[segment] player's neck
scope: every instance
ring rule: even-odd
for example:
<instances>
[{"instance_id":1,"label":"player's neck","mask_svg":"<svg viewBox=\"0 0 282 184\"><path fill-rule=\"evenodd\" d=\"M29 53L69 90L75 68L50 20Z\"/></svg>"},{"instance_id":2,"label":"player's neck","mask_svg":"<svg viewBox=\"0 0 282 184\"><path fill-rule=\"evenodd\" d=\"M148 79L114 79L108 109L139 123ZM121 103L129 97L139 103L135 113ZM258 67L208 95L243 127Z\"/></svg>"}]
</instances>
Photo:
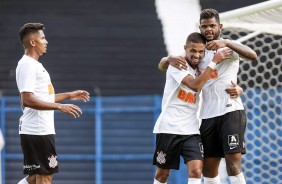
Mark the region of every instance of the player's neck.
<instances>
[{"instance_id":1,"label":"player's neck","mask_svg":"<svg viewBox=\"0 0 282 184\"><path fill-rule=\"evenodd\" d=\"M35 52L29 50L25 50L25 55L26 55L32 58L37 61L38 61L39 57L39 55Z\"/></svg>"},{"instance_id":2,"label":"player's neck","mask_svg":"<svg viewBox=\"0 0 282 184\"><path fill-rule=\"evenodd\" d=\"M185 59L188 64L191 68L195 70L197 67L197 65L193 65L185 56Z\"/></svg>"}]
</instances>

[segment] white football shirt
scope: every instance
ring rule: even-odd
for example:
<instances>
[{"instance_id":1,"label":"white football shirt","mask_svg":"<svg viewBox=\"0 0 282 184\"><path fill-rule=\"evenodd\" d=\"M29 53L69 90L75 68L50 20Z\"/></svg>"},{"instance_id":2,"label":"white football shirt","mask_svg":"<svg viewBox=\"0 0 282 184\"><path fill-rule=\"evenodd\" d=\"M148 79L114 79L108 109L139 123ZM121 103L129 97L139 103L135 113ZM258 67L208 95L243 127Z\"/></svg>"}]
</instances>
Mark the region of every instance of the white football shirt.
<instances>
[{"instance_id":1,"label":"white football shirt","mask_svg":"<svg viewBox=\"0 0 282 184\"><path fill-rule=\"evenodd\" d=\"M31 92L39 99L48 102L55 102L55 96L54 89L52 85L50 77L48 73L41 63L26 55L24 55L18 63L16 70L16 80L19 92ZM54 121L54 110L37 110L27 107L23 107L23 114L20 118L19 127L19 134L42 135L55 134Z\"/></svg>"},{"instance_id":2,"label":"white football shirt","mask_svg":"<svg viewBox=\"0 0 282 184\"><path fill-rule=\"evenodd\" d=\"M181 83L184 78L188 75L190 75L195 79L198 75L198 71L193 69L188 65L188 70L179 70L175 67L169 66L166 73L166 80L162 102L162 110L157 120L154 128L153 133L163 133L183 135L200 134L199 129L199 120L197 116L198 107L199 103L199 93L191 90L186 86Z\"/></svg>"},{"instance_id":3,"label":"white football shirt","mask_svg":"<svg viewBox=\"0 0 282 184\"><path fill-rule=\"evenodd\" d=\"M203 97L202 100L202 104L200 112L200 119L206 119L211 118L223 115L229 112L239 110L243 110L244 108L240 97L233 99L230 96L225 90L227 88L232 86L231 81L232 80L237 84L237 74L239 70L239 56L234 50L231 58L225 60L221 63L217 65L211 75L211 79L206 82L202 89L202 93ZM205 70L208 65L213 59L215 51L207 50L205 52L205 56L199 64L198 67L201 73ZM219 51L227 48L222 48L217 51Z\"/></svg>"}]
</instances>

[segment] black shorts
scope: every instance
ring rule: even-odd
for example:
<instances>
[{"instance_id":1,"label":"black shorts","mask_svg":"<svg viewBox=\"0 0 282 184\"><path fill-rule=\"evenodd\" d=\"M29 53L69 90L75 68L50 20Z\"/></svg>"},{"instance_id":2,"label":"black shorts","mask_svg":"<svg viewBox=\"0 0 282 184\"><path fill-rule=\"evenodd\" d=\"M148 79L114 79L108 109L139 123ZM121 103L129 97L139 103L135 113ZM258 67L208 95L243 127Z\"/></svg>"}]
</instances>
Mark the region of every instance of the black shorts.
<instances>
[{"instance_id":1,"label":"black shorts","mask_svg":"<svg viewBox=\"0 0 282 184\"><path fill-rule=\"evenodd\" d=\"M246 116L244 110L239 110L224 114L224 115L208 119L203 119L200 129L201 136L205 152L204 157L221 157L223 158L225 154L234 153L240 153L245 154L246 152L244 140L244 136L246 125Z\"/></svg>"},{"instance_id":2,"label":"black shorts","mask_svg":"<svg viewBox=\"0 0 282 184\"><path fill-rule=\"evenodd\" d=\"M165 134L161 133L156 135L156 149L154 155L153 161L153 165L157 165L159 168L166 169L173 169L178 170L179 168L180 159L180 155L183 157L185 165L188 161L195 160L203 160L203 148L200 135L185 135Z\"/></svg>"},{"instance_id":3,"label":"black shorts","mask_svg":"<svg viewBox=\"0 0 282 184\"><path fill-rule=\"evenodd\" d=\"M47 175L55 173L59 172L58 171L58 165L57 156L55 148L55 136L53 135L30 135L22 134L20 135L21 141L21 145L24 157L23 172L24 174L33 175L31 174Z\"/></svg>"}]
</instances>

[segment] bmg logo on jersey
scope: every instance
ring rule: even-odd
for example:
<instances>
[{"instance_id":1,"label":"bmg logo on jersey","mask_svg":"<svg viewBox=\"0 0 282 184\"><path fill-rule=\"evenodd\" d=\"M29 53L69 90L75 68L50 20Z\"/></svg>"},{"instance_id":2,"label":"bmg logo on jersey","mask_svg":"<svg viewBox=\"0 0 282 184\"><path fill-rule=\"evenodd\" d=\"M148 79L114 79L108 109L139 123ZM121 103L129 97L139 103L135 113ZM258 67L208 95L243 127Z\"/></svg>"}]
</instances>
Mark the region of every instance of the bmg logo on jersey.
<instances>
[{"instance_id":1,"label":"bmg logo on jersey","mask_svg":"<svg viewBox=\"0 0 282 184\"><path fill-rule=\"evenodd\" d=\"M186 90L180 89L177 95L177 98L188 103L195 104L197 100L197 96L196 93L188 92L184 91Z\"/></svg>"},{"instance_id":2,"label":"bmg logo on jersey","mask_svg":"<svg viewBox=\"0 0 282 184\"><path fill-rule=\"evenodd\" d=\"M233 149L239 146L239 139L238 134L234 134L232 135L228 135L228 143L230 147L230 149Z\"/></svg>"}]
</instances>

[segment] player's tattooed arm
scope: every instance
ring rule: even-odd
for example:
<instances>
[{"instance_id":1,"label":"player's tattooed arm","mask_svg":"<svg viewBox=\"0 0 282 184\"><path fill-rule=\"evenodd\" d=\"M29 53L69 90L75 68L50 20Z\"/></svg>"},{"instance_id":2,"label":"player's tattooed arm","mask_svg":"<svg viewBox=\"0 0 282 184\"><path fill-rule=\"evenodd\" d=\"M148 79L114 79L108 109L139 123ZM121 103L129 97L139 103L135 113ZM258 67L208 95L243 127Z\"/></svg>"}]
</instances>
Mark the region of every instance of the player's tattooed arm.
<instances>
[{"instance_id":1,"label":"player's tattooed arm","mask_svg":"<svg viewBox=\"0 0 282 184\"><path fill-rule=\"evenodd\" d=\"M206 48L209 50L218 50L219 48L228 47L237 53L242 57L251 60L255 60L257 59L257 55L256 52L249 47L238 42L226 39L223 39L219 40L214 40L207 43Z\"/></svg>"}]
</instances>

